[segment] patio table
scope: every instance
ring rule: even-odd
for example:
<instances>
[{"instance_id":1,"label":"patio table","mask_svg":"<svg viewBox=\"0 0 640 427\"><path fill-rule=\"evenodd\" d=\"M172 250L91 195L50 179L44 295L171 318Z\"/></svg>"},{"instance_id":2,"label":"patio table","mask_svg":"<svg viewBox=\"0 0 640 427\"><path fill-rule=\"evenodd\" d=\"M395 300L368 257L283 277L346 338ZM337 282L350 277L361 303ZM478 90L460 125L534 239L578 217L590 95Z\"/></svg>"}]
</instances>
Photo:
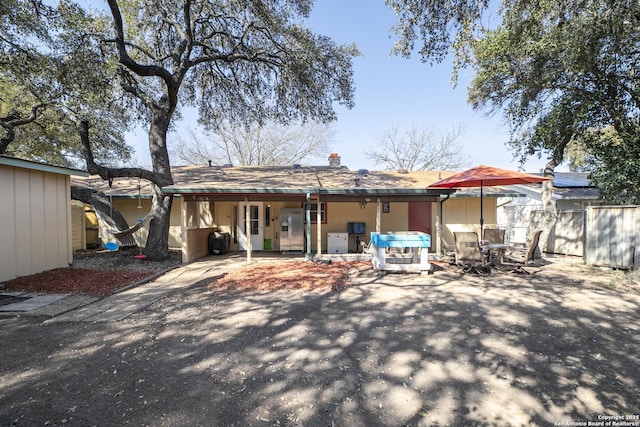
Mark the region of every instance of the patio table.
<instances>
[{"instance_id":1,"label":"patio table","mask_svg":"<svg viewBox=\"0 0 640 427\"><path fill-rule=\"evenodd\" d=\"M497 255L499 263L502 264L504 261L504 256L505 252L509 245L502 243L480 243L480 247L482 251L488 254L489 262L493 257L494 252Z\"/></svg>"}]
</instances>

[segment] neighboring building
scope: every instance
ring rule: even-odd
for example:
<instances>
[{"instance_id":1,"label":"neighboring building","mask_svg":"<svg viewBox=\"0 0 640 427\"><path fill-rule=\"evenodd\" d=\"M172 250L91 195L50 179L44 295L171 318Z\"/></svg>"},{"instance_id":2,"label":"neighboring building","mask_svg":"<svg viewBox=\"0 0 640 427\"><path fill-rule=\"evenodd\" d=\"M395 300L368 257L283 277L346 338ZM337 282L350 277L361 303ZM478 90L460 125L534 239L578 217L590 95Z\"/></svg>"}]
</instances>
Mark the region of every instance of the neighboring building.
<instances>
[{"instance_id":1,"label":"neighboring building","mask_svg":"<svg viewBox=\"0 0 640 427\"><path fill-rule=\"evenodd\" d=\"M433 235L431 252L440 246L436 231L441 215L445 221L444 234L450 238L454 229L477 229L480 212L479 192L473 189L455 193L450 190L427 189L428 185L454 173L433 171L407 172L352 170L340 165L340 156L332 155L327 166L253 167L209 166L172 167L174 184L163 189L176 196L171 211L170 246L182 248L184 261L189 261L207 255L209 233L216 231L230 234L230 251L245 251L249 245L252 250L288 251L291 237L288 222L280 215L289 215L291 210L302 211L303 235L295 237L304 241L304 250L315 253L339 251L357 252L360 240L369 241L370 231L422 231ZM145 216L150 209L151 189L144 181L138 194L138 179L116 178L110 187L98 176L74 183L89 186L108 195L130 224ZM506 194L495 189L484 196L485 226L496 223L496 197ZM336 233L347 241L336 248L333 244ZM145 242L147 230L143 227L137 240ZM245 231L247 219L251 236L248 241ZM308 213L311 227L306 227ZM451 196L444 202L442 196ZM103 235L103 243L109 236Z\"/></svg>"},{"instance_id":2,"label":"neighboring building","mask_svg":"<svg viewBox=\"0 0 640 427\"><path fill-rule=\"evenodd\" d=\"M499 224L510 231L509 235L512 242L524 242L527 231L531 223L531 214L542 210L541 184L509 186L513 191L520 193L521 197L513 198L499 198L497 212ZM597 188L591 184L588 178L588 173L568 172L555 172L553 182L556 205L558 212L583 211L588 206L598 206L602 204Z\"/></svg>"},{"instance_id":3,"label":"neighboring building","mask_svg":"<svg viewBox=\"0 0 640 427\"><path fill-rule=\"evenodd\" d=\"M66 267L72 262L73 253L72 242L72 210L70 196L70 175L89 176L86 172L0 156L0 192L5 200L0 206L0 243L0 282L57 268Z\"/></svg>"}]
</instances>

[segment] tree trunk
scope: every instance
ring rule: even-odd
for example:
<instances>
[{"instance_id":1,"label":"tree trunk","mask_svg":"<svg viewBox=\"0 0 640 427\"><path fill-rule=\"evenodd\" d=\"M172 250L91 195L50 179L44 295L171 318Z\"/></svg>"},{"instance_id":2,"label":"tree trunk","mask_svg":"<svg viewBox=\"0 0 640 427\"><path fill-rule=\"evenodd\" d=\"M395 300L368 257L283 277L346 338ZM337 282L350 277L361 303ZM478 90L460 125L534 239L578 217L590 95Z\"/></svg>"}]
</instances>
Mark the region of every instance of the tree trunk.
<instances>
[{"instance_id":1,"label":"tree trunk","mask_svg":"<svg viewBox=\"0 0 640 427\"><path fill-rule=\"evenodd\" d=\"M126 220L116 207L111 204L107 196L102 193L96 193L88 188L83 188L75 186L71 186L71 199L80 201L86 204L90 204L96 212L101 213L98 216L99 220L103 219L108 223L100 225L108 229L127 230L129 226Z\"/></svg>"},{"instance_id":2,"label":"tree trunk","mask_svg":"<svg viewBox=\"0 0 640 427\"><path fill-rule=\"evenodd\" d=\"M553 197L554 192L553 179L542 182L541 198L543 209L544 224L540 238L540 247L542 251L549 251L553 249L550 246L549 238L552 230L554 228L557 221L557 207L555 199ZM543 176L554 178L554 169L560 164L556 160L552 159L545 166Z\"/></svg>"},{"instance_id":3,"label":"tree trunk","mask_svg":"<svg viewBox=\"0 0 640 427\"><path fill-rule=\"evenodd\" d=\"M145 248L143 252L151 260L159 260L166 259L169 255L168 241L169 237L170 215L173 197L169 195L165 195L160 188L154 185L154 193L151 211L152 215L149 225L149 231Z\"/></svg>"},{"instance_id":4,"label":"tree trunk","mask_svg":"<svg viewBox=\"0 0 640 427\"><path fill-rule=\"evenodd\" d=\"M154 108L149 130L149 145L152 162L154 179L154 193L152 205L152 216L149 228L149 233L144 251L148 258L154 260L162 260L169 256L168 244L170 221L170 214L173 198L162 191L161 187L173 184L170 167L166 138L173 109Z\"/></svg>"}]
</instances>

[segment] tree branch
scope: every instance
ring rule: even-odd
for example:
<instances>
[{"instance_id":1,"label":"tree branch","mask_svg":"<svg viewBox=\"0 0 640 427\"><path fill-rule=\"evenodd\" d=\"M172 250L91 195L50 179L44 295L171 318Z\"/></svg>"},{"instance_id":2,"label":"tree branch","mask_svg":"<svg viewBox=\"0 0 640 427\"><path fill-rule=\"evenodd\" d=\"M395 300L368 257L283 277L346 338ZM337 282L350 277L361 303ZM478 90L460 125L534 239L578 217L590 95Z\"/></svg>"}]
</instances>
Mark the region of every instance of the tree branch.
<instances>
[{"instance_id":1,"label":"tree branch","mask_svg":"<svg viewBox=\"0 0 640 427\"><path fill-rule=\"evenodd\" d=\"M164 80L167 85L172 86L174 85L173 76L165 68L154 65L142 65L138 63L130 57L127 51L127 43L125 42L124 31L124 26L121 12L116 0L107 0L114 20L114 25L116 34L115 43L117 48L119 60L122 64L140 76L154 76L159 77Z\"/></svg>"},{"instance_id":2,"label":"tree branch","mask_svg":"<svg viewBox=\"0 0 640 427\"><path fill-rule=\"evenodd\" d=\"M90 142L89 133L89 122L85 119L81 119L78 125L78 131L83 149L83 153L87 164L88 173L100 175L105 181L117 177L138 177L149 181L160 187L171 184L166 182L160 182L159 177L153 174L153 172L142 168L110 168L99 165L95 162Z\"/></svg>"},{"instance_id":3,"label":"tree branch","mask_svg":"<svg viewBox=\"0 0 640 427\"><path fill-rule=\"evenodd\" d=\"M6 116L0 119L0 126L5 130L5 134L0 139L0 154L4 154L9 144L15 140L15 128L17 127L26 125L32 123L37 119L39 111L52 104L48 103L40 103L31 107L30 114L29 116L23 118L17 111L13 110Z\"/></svg>"}]
</instances>

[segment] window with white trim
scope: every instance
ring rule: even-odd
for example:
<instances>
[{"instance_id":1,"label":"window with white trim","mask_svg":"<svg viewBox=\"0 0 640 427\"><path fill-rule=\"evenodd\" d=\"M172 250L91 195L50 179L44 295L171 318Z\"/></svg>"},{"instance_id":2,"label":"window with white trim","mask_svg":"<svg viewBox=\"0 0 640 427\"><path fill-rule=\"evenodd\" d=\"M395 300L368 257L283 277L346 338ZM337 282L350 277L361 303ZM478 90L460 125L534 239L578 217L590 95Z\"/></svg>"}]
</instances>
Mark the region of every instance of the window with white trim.
<instances>
[{"instance_id":1,"label":"window with white trim","mask_svg":"<svg viewBox=\"0 0 640 427\"><path fill-rule=\"evenodd\" d=\"M313 202L309 204L310 206L310 219L312 224L316 224L317 222L318 203ZM321 202L320 206L321 224L327 224L326 207L326 202ZM307 206L306 202L303 207L304 207L306 213Z\"/></svg>"}]
</instances>

